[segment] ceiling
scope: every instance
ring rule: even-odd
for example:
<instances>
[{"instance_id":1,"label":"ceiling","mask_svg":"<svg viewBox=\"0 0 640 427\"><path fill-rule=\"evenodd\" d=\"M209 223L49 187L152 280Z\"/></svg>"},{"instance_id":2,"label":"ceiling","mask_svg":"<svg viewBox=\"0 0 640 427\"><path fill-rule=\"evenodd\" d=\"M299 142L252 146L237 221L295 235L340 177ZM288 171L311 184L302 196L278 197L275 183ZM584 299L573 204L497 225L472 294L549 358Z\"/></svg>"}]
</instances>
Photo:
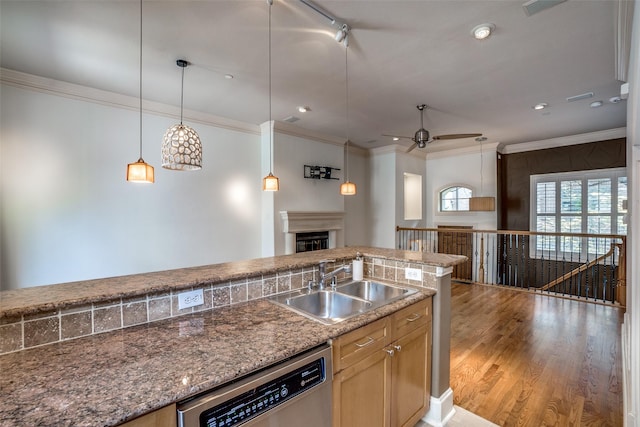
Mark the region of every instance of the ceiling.
<instances>
[{"instance_id":1,"label":"ceiling","mask_svg":"<svg viewBox=\"0 0 640 427\"><path fill-rule=\"evenodd\" d=\"M428 104L424 126L434 135L453 133L483 133L491 143L513 144L623 127L626 123L626 102L612 103L608 99L620 94L620 83L615 77L615 1L570 0L531 16L524 14L521 0L436 0L413 1L315 0L315 4L352 27L348 48L349 138L360 147L371 148L397 143L381 134L412 136L421 124L417 104ZM180 106L180 70L174 61L182 57L194 64L185 70L184 108L257 125L269 119L268 41L268 8L266 0L195 1L187 0L145 0L143 4L143 91L145 99ZM137 97L139 89L140 4L137 0L74 1L0 1L1 67ZM336 29L329 20L297 0L275 0L272 9L272 117L278 121L293 115L299 117L298 126L337 137L347 137L345 74L345 48L333 39ZM478 42L471 35L472 27L485 22L496 24L492 37ZM462 147L475 144L473 139L431 142L426 149ZM565 98L593 91L592 98L569 103ZM544 101L549 107L538 112L531 106ZM588 106L597 99L605 102L599 109ZM297 112L299 105L310 106L310 113ZM405 139L397 142L409 146L413 142Z\"/></svg>"}]
</instances>

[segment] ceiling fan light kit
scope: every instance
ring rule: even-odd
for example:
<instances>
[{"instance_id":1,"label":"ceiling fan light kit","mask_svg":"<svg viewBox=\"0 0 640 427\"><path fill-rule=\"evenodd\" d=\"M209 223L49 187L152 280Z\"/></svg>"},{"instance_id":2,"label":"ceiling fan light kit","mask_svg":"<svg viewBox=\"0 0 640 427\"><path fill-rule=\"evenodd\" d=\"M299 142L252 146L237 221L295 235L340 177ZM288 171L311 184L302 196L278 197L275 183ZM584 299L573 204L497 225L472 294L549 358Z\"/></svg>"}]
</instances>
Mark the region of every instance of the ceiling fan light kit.
<instances>
[{"instance_id":1,"label":"ceiling fan light kit","mask_svg":"<svg viewBox=\"0 0 640 427\"><path fill-rule=\"evenodd\" d=\"M395 135L383 134L383 136L391 137L395 141L401 138L410 139L414 142L406 152L410 152L417 147L420 148L425 148L428 143L438 140L448 140L478 137L483 135L480 133L468 133L448 134L438 135L431 137L430 133L424 127L424 111L428 108L426 104L420 104L415 107L420 111L420 119L421 123L420 128L415 132L414 137L399 136Z\"/></svg>"}]
</instances>

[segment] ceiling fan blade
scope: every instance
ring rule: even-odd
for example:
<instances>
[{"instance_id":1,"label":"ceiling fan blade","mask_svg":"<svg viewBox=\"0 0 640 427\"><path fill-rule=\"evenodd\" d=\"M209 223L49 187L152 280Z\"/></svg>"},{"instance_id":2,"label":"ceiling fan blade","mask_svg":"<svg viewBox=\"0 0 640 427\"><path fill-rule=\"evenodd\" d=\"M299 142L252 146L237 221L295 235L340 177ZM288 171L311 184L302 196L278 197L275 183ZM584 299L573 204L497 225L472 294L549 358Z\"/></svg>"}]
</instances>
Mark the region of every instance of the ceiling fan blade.
<instances>
[{"instance_id":1,"label":"ceiling fan blade","mask_svg":"<svg viewBox=\"0 0 640 427\"><path fill-rule=\"evenodd\" d=\"M482 136L482 133L469 133L467 134L449 134L433 136L432 140L447 140L460 139L477 137Z\"/></svg>"},{"instance_id":2,"label":"ceiling fan blade","mask_svg":"<svg viewBox=\"0 0 640 427\"><path fill-rule=\"evenodd\" d=\"M413 137L402 136L396 135L382 134L382 136L394 138L398 138L407 139L413 140Z\"/></svg>"},{"instance_id":3,"label":"ceiling fan blade","mask_svg":"<svg viewBox=\"0 0 640 427\"><path fill-rule=\"evenodd\" d=\"M415 144L412 144L410 148L405 152L408 153L410 152L418 146L418 143L416 142L413 143Z\"/></svg>"}]
</instances>

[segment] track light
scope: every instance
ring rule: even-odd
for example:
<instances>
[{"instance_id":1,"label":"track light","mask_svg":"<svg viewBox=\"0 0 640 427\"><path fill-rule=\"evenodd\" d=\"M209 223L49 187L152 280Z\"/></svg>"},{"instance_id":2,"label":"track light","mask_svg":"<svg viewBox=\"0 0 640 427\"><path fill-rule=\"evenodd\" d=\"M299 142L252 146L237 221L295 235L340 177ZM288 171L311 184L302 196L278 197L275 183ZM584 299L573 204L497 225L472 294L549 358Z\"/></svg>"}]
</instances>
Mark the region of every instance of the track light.
<instances>
[{"instance_id":1,"label":"track light","mask_svg":"<svg viewBox=\"0 0 640 427\"><path fill-rule=\"evenodd\" d=\"M342 24L341 28L336 32L335 36L335 40L339 43L343 42L348 36L350 29L350 27L346 24Z\"/></svg>"}]
</instances>

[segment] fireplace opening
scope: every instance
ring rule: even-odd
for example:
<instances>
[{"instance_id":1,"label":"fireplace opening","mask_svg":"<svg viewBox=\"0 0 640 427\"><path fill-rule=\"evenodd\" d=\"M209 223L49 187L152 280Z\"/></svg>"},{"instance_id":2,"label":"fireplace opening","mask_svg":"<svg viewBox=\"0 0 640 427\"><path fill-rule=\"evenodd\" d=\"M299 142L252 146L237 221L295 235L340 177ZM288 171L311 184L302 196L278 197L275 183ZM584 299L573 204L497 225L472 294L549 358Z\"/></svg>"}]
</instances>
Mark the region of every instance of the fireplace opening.
<instances>
[{"instance_id":1,"label":"fireplace opening","mask_svg":"<svg viewBox=\"0 0 640 427\"><path fill-rule=\"evenodd\" d=\"M329 231L324 231L322 232L316 232L296 233L296 253L319 250L325 249L329 248Z\"/></svg>"}]
</instances>

